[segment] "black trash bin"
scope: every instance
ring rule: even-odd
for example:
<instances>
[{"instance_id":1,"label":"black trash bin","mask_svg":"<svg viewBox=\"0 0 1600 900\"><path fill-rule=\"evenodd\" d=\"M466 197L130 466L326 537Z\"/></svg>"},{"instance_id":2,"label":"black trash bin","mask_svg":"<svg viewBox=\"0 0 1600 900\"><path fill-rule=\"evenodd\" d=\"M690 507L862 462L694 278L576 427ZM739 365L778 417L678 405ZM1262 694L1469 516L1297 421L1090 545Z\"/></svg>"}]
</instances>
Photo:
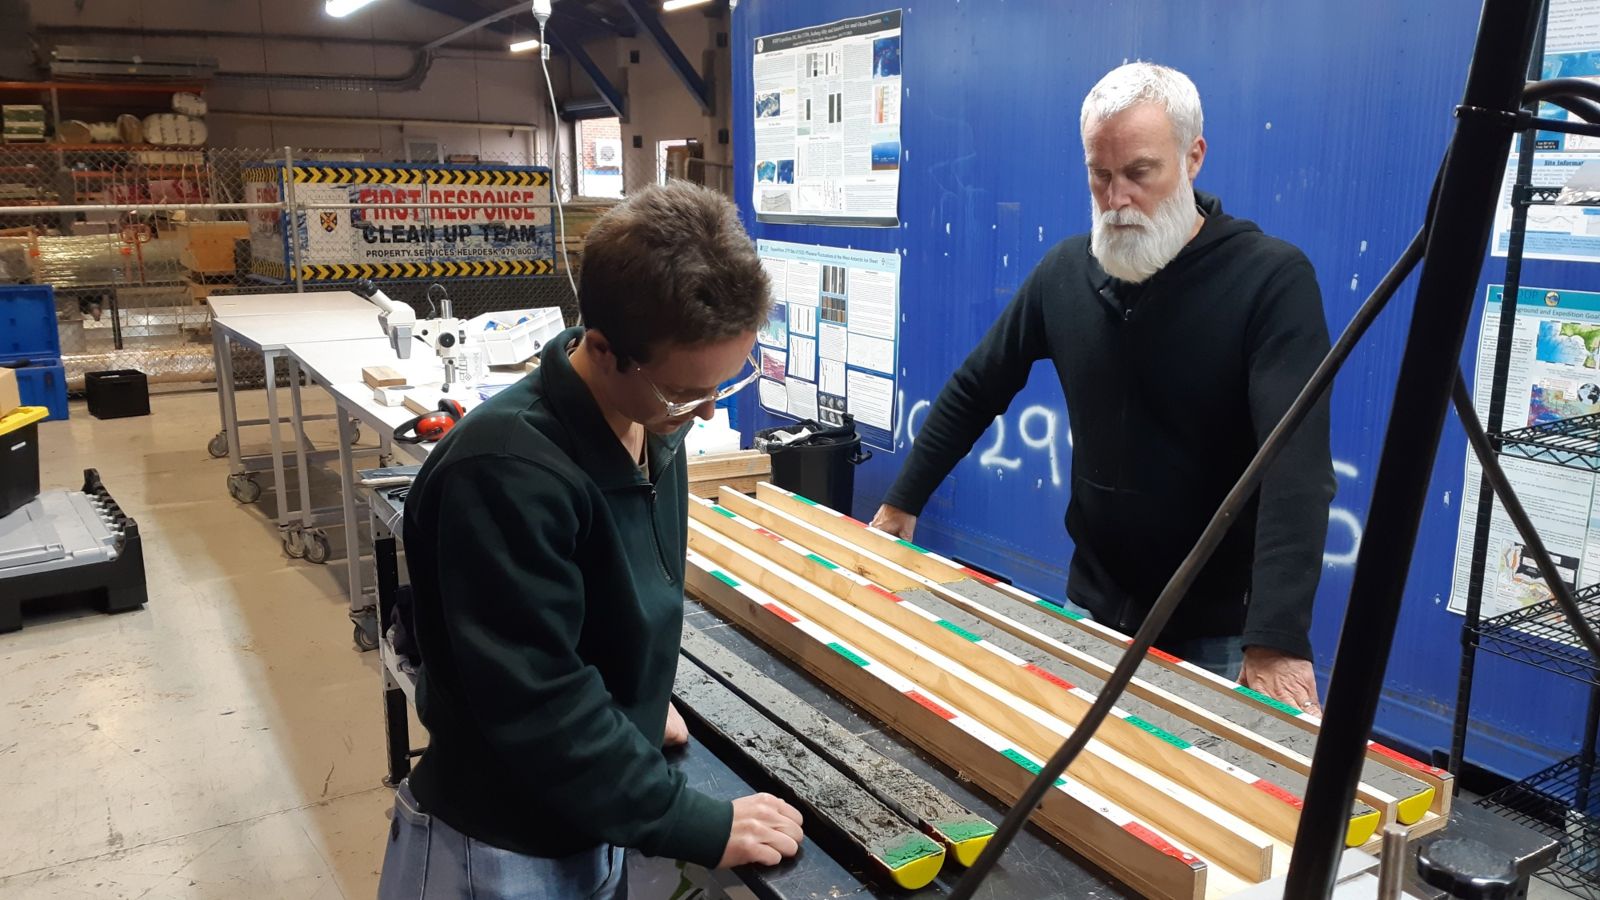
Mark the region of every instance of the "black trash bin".
<instances>
[{"instance_id":1,"label":"black trash bin","mask_svg":"<svg viewBox=\"0 0 1600 900\"><path fill-rule=\"evenodd\" d=\"M808 420L784 427L764 430L756 434L756 447L771 456L771 480L776 486L848 515L852 510L855 466L871 458L871 451L863 448L856 432L853 417L845 414L842 425L831 426ZM780 435L799 433L809 429L809 436L785 443Z\"/></svg>"}]
</instances>

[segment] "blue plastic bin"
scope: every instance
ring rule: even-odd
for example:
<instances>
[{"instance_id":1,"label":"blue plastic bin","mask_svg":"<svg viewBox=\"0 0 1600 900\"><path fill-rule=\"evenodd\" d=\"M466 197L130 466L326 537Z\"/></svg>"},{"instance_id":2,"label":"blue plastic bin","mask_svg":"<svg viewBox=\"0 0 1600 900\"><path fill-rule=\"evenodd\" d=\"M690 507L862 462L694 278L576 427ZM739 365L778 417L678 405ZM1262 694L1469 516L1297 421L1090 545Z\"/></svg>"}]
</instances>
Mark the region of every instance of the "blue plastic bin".
<instances>
[{"instance_id":1,"label":"blue plastic bin","mask_svg":"<svg viewBox=\"0 0 1600 900\"><path fill-rule=\"evenodd\" d=\"M49 285L0 285L0 362L30 360L41 366L62 356L53 287Z\"/></svg>"},{"instance_id":2,"label":"blue plastic bin","mask_svg":"<svg viewBox=\"0 0 1600 900\"><path fill-rule=\"evenodd\" d=\"M50 410L49 420L67 420L69 415L65 370L58 360L51 360L52 365L32 365L15 369L21 399L23 406L42 406Z\"/></svg>"}]
</instances>

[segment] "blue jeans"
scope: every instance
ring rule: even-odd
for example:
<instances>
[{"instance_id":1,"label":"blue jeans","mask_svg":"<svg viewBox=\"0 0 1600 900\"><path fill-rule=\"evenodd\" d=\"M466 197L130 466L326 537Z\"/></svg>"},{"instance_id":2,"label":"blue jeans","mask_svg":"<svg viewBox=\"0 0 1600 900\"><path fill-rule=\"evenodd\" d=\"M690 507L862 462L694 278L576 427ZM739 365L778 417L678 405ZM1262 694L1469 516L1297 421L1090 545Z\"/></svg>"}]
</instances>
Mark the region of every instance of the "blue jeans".
<instances>
[{"instance_id":1,"label":"blue jeans","mask_svg":"<svg viewBox=\"0 0 1600 900\"><path fill-rule=\"evenodd\" d=\"M1243 655L1242 637L1238 635L1229 636L1203 637L1159 644L1159 649L1227 679L1237 679L1242 669ZM1082 615L1086 618L1093 619L1092 612L1068 600L1062 600L1064 608Z\"/></svg>"},{"instance_id":2,"label":"blue jeans","mask_svg":"<svg viewBox=\"0 0 1600 900\"><path fill-rule=\"evenodd\" d=\"M378 891L379 900L607 900L626 900L628 894L624 849L606 845L561 858L541 858L514 853L470 838L420 809L407 782L399 786Z\"/></svg>"}]
</instances>

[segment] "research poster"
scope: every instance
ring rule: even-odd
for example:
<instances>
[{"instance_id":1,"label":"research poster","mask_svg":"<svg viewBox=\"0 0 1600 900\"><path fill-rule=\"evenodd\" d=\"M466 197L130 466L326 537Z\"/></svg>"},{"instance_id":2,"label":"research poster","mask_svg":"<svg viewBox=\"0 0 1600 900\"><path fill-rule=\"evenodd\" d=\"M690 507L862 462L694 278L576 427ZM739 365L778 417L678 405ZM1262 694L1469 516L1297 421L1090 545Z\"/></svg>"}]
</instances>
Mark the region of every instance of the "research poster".
<instances>
[{"instance_id":1,"label":"research poster","mask_svg":"<svg viewBox=\"0 0 1600 900\"><path fill-rule=\"evenodd\" d=\"M1524 287L1519 290L1509 365L1503 429L1507 431L1600 412L1600 293ZM1521 458L1510 447L1499 459L1568 585L1576 591L1600 580L1600 495L1594 473ZM1510 519L1496 499L1490 523L1481 614L1488 618L1547 600L1552 596ZM1469 448L1463 489L1450 611L1465 612L1482 470ZM1494 357L1496 353L1503 287L1492 284L1487 292L1474 389L1475 409L1487 429Z\"/></svg>"},{"instance_id":2,"label":"research poster","mask_svg":"<svg viewBox=\"0 0 1600 900\"><path fill-rule=\"evenodd\" d=\"M844 413L852 416L864 444L892 453L897 386L900 255L764 240L759 240L758 253L772 281L776 303L772 315L759 331L756 351L760 362L759 401L766 411L800 420L811 419L823 424L841 424Z\"/></svg>"},{"instance_id":3,"label":"research poster","mask_svg":"<svg viewBox=\"0 0 1600 900\"><path fill-rule=\"evenodd\" d=\"M897 227L900 150L902 48L901 11L895 10L762 37L755 39L753 71L754 172L752 206L761 222Z\"/></svg>"},{"instance_id":4,"label":"research poster","mask_svg":"<svg viewBox=\"0 0 1600 900\"><path fill-rule=\"evenodd\" d=\"M1550 0L1542 73L1542 78L1576 78L1600 82L1600 0ZM1600 261L1600 208L1542 204L1529 207L1524 252L1526 258L1587 262ZM1600 159L1600 138L1541 131L1536 136L1533 186L1562 188L1586 161ZM1511 198L1518 158L1515 146L1505 169L1491 250L1496 257L1508 255L1512 214ZM1542 104L1539 113L1544 118L1567 119L1571 114L1551 104Z\"/></svg>"}]
</instances>

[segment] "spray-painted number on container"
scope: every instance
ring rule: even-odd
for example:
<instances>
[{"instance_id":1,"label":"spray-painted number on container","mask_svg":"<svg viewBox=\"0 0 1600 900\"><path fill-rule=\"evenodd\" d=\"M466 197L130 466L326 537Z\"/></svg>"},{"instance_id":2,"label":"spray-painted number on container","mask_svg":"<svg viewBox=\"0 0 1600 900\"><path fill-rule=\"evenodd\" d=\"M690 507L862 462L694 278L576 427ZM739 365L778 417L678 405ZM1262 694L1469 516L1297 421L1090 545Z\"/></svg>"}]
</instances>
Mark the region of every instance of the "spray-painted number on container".
<instances>
[{"instance_id":1,"label":"spray-painted number on container","mask_svg":"<svg viewBox=\"0 0 1600 900\"><path fill-rule=\"evenodd\" d=\"M1063 486L1063 464L1057 442L1064 438L1069 453L1074 443L1070 428L1061 426L1065 414L1041 405L1032 405L1016 413L1014 425L1007 421L1011 414L996 417L989 442L979 453L978 462L982 468L1000 473L1022 471L1024 458L1011 442L1013 434L1024 450L1042 453L1049 464L1049 484L1056 489ZM1353 567L1360 548L1363 531L1361 520L1353 511L1336 504L1329 508L1329 535L1324 554L1324 564L1333 567ZM926 399L915 402L907 412L904 393L900 392L897 399L900 415L896 416L897 428L894 442L897 447L907 448L914 444L921 422L932 403ZM1355 482L1359 477L1359 471L1349 463L1337 459L1332 466L1340 482ZM1043 477L1037 479L1036 488L1043 488ZM904 435L898 431L898 423L904 423Z\"/></svg>"}]
</instances>

